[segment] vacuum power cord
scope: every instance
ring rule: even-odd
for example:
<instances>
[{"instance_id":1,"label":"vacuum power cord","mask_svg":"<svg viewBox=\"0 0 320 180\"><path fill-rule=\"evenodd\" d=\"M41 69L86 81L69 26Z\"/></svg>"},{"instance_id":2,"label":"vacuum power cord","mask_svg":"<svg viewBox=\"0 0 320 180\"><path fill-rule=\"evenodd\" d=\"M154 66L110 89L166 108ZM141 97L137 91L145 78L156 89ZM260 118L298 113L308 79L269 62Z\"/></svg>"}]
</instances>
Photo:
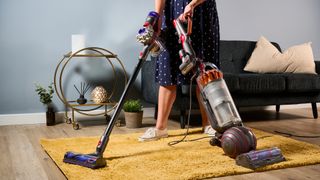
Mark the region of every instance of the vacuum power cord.
<instances>
[{"instance_id":1,"label":"vacuum power cord","mask_svg":"<svg viewBox=\"0 0 320 180\"><path fill-rule=\"evenodd\" d=\"M192 139L188 140L185 140L189 133L189 128L190 120L192 105L192 88L193 80L196 76L196 74L195 74L191 77L190 81L189 94L189 106L187 122L187 129L185 134L183 138L179 140L169 142L168 144L169 146L173 146L182 142L190 142L199 140L207 138L211 138L212 137L208 136Z\"/></svg>"},{"instance_id":2,"label":"vacuum power cord","mask_svg":"<svg viewBox=\"0 0 320 180\"><path fill-rule=\"evenodd\" d=\"M286 135L289 137L293 137L306 138L320 138L320 135L308 136L302 135L298 135L285 132L277 131L273 131L276 133Z\"/></svg>"}]
</instances>

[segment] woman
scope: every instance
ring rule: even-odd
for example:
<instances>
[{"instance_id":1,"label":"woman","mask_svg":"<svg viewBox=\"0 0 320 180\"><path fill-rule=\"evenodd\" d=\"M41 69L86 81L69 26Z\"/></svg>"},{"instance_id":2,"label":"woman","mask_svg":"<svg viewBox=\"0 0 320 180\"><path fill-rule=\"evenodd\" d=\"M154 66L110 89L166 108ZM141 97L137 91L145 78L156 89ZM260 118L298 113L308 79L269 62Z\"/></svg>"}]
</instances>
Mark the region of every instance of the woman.
<instances>
[{"instance_id":1,"label":"woman","mask_svg":"<svg viewBox=\"0 0 320 180\"><path fill-rule=\"evenodd\" d=\"M139 141L143 141L156 140L160 138L168 137L167 130L167 124L170 112L176 97L176 86L182 84L186 84L190 82L191 73L185 76L180 73L179 66L181 63L178 53L182 46L178 42L178 38L175 33L175 29L173 25L173 20L179 17L184 22L188 16L193 17L193 28L191 38L193 47L197 56L205 61L209 61L219 66L219 42L220 38L219 33L219 22L217 13L215 0L155 0L155 11L160 14L158 32L164 41L165 49L160 55L156 62L156 80L159 84L158 109L158 113L156 127L148 129L139 139ZM208 122L203 106L199 103L202 119L202 123L205 134L214 135L215 131L211 127ZM200 93L197 89L197 97L200 98Z\"/></svg>"}]
</instances>

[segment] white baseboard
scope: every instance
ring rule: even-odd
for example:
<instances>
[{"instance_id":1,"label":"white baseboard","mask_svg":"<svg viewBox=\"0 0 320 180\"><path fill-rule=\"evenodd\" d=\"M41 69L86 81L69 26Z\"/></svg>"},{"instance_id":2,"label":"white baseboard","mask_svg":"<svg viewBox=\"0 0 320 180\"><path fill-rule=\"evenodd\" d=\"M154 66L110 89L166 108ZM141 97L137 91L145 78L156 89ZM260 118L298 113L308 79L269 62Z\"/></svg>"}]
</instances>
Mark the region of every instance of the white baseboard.
<instances>
[{"instance_id":1,"label":"white baseboard","mask_svg":"<svg viewBox=\"0 0 320 180\"><path fill-rule=\"evenodd\" d=\"M19 114L6 114L0 115L0 126L9 125L18 125L35 124L46 123L46 116L45 112L41 113L37 113ZM280 105L280 111L281 113L281 109L290 109L307 108L311 108L311 103L306 104L284 105ZM263 107L258 107L242 108L239 110L255 110L259 109L270 110L275 110L275 106L261 106ZM153 117L154 112L154 108L144 108L144 117ZM65 112L57 112L56 115L56 122L64 122L64 116ZM78 120L84 119L89 117L90 116L83 115L76 112L75 113L75 118L80 119ZM103 110L96 110L91 112L95 113L95 114L103 112ZM119 119L123 119L124 117L123 113L120 113L119 118ZM69 116L70 118L71 116L71 112L68 112Z\"/></svg>"},{"instance_id":2,"label":"white baseboard","mask_svg":"<svg viewBox=\"0 0 320 180\"><path fill-rule=\"evenodd\" d=\"M37 113L17 114L6 114L0 115L0 126L9 125L18 125L37 124L46 123L46 113L44 112L42 113ZM56 112L55 115L55 119L57 123L65 121L64 117L66 112L62 111L60 112ZM144 108L144 112L143 116L146 117L153 117L154 108ZM88 116L80 114L76 112L75 113L75 117L76 119L82 121L80 120L86 119L91 117L93 116ZM103 113L104 110L94 110L96 111L92 111L89 113L96 114ZM119 119L124 119L124 116L122 111L119 116ZM69 111L67 116L71 117L71 111ZM111 115L114 112L110 112ZM99 117L103 117L102 115Z\"/></svg>"},{"instance_id":3,"label":"white baseboard","mask_svg":"<svg viewBox=\"0 0 320 180\"><path fill-rule=\"evenodd\" d=\"M29 124L33 124L46 123L46 114L44 113L29 113L27 114L8 114L0 115L0 126L7 125L16 125Z\"/></svg>"}]
</instances>

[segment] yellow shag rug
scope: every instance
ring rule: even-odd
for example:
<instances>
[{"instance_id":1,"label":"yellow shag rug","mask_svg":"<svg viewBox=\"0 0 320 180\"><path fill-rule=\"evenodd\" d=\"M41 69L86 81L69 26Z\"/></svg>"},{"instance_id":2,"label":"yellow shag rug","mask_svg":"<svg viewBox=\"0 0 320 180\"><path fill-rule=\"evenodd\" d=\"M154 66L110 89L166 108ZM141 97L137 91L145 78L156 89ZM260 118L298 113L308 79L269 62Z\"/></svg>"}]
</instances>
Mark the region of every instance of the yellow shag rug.
<instances>
[{"instance_id":1,"label":"yellow shag rug","mask_svg":"<svg viewBox=\"0 0 320 180\"><path fill-rule=\"evenodd\" d=\"M226 156L221 148L217 147L213 147L209 145L209 138L191 142L184 142L171 147L167 145L168 142L181 139L186 130L176 130L174 131L169 131L169 138L151 142L138 142L137 137L142 134L132 134L112 135L104 155L107 161L107 167L95 170L74 165L63 163L63 157L66 151L71 151L85 153L93 153L100 137L67 138L63 139L41 139L41 145L69 180L122 179L198 179L233 175L254 172L253 170L242 167L235 164L235 160ZM286 161L254 170L256 171L262 171L315 164L320 163L320 148L319 146L306 143L256 130L253 130L258 139L257 150L274 147L279 147L286 159ZM204 136L199 129L193 129L187 139L199 138Z\"/></svg>"}]
</instances>

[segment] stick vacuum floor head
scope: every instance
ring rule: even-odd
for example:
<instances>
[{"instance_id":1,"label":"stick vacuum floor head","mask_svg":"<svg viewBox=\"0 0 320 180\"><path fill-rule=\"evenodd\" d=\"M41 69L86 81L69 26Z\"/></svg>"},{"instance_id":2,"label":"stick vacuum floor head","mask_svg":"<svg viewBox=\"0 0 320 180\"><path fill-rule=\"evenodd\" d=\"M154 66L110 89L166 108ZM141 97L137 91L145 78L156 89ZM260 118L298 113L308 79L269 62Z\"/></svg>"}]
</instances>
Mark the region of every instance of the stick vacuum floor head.
<instances>
[{"instance_id":1,"label":"stick vacuum floor head","mask_svg":"<svg viewBox=\"0 0 320 180\"><path fill-rule=\"evenodd\" d=\"M87 167L93 169L101 168L106 166L106 161L102 158L104 157L98 157L97 155L93 154L80 154L72 152L68 151L70 152L66 152L64 156L63 162L73 164L82 166Z\"/></svg>"}]
</instances>

